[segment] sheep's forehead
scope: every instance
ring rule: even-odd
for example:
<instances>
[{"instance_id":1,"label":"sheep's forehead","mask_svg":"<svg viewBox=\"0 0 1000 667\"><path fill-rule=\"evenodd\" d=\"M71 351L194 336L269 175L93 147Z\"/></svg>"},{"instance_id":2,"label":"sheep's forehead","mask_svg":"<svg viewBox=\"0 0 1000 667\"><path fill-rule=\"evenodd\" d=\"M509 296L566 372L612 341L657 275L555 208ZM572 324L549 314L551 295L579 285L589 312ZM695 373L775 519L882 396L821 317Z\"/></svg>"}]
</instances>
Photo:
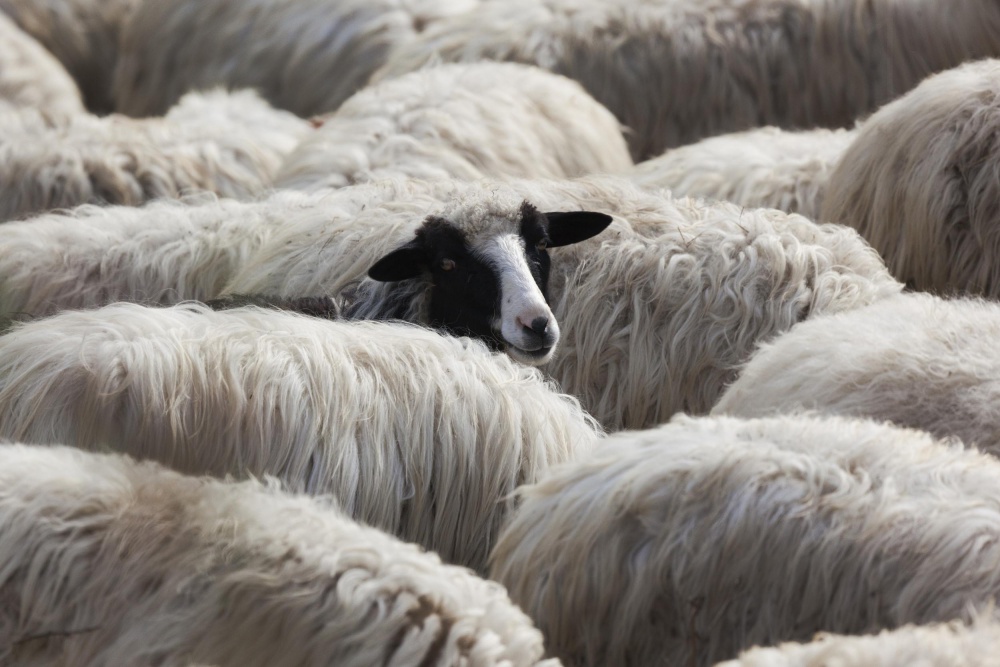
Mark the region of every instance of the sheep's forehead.
<instances>
[{"instance_id":1,"label":"sheep's forehead","mask_svg":"<svg viewBox=\"0 0 1000 667\"><path fill-rule=\"evenodd\" d=\"M474 248L482 247L495 237L507 235L520 235L522 223L522 207L525 201L520 197L503 196L495 196L472 201L459 202L444 213L443 217L463 233L470 246Z\"/></svg>"}]
</instances>

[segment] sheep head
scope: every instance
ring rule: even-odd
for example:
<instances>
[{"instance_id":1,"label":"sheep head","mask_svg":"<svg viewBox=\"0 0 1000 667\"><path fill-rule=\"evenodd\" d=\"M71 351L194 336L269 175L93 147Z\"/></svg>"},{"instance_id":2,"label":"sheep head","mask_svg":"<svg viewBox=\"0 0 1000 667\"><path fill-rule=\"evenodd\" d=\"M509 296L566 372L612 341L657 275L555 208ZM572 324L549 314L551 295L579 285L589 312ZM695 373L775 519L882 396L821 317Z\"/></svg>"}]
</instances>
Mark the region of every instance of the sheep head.
<instances>
[{"instance_id":1,"label":"sheep head","mask_svg":"<svg viewBox=\"0 0 1000 667\"><path fill-rule=\"evenodd\" d=\"M377 281L398 281L430 278L429 325L451 333L481 339L494 349L503 350L522 363L540 365L551 359L559 339L559 327L548 304L548 284L550 261L547 249L576 243L592 237L604 230L613 220L610 216L592 211L541 213L527 201L514 210L495 209L481 204L469 206L445 216L431 216L418 228L414 239L382 257L369 269L368 276Z\"/></svg>"}]
</instances>

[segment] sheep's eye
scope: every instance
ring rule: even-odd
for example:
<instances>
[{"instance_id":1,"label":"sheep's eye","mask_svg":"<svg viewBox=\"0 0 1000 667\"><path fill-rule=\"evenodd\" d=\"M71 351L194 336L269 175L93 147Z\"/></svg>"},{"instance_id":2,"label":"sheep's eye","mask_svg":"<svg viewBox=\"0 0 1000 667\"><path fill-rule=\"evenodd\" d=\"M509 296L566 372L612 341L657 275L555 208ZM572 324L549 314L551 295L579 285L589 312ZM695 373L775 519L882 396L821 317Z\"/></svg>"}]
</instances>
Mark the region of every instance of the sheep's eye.
<instances>
[{"instance_id":1,"label":"sheep's eye","mask_svg":"<svg viewBox=\"0 0 1000 667\"><path fill-rule=\"evenodd\" d=\"M541 240L536 243L536 248L538 251L542 251L546 250L547 246L547 244L545 240Z\"/></svg>"},{"instance_id":2,"label":"sheep's eye","mask_svg":"<svg viewBox=\"0 0 1000 667\"><path fill-rule=\"evenodd\" d=\"M455 266L454 260L450 259L443 259L440 264L440 268L445 271L451 271Z\"/></svg>"}]
</instances>

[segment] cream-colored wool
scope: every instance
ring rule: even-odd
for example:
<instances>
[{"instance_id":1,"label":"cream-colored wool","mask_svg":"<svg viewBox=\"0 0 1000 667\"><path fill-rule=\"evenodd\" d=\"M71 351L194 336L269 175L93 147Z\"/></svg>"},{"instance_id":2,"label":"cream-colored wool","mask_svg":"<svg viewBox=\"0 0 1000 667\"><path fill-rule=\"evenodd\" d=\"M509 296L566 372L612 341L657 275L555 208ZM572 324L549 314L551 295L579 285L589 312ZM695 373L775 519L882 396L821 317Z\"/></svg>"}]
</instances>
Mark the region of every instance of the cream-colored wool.
<instances>
[{"instance_id":1,"label":"cream-colored wool","mask_svg":"<svg viewBox=\"0 0 1000 667\"><path fill-rule=\"evenodd\" d=\"M820 129L808 131L786 131L772 126L705 139L695 144L671 149L659 157L637 164L627 177L644 188L667 188L676 196L701 197L732 202L747 207L774 208L818 220L827 182L840 157L851 143L857 131Z\"/></svg>"},{"instance_id":2,"label":"cream-colored wool","mask_svg":"<svg viewBox=\"0 0 1000 667\"><path fill-rule=\"evenodd\" d=\"M994 621L982 620L971 626L958 622L926 626L908 626L870 636L849 636L822 634L807 644L787 643L775 648L754 648L740 655L737 660L721 663L716 667L830 667L834 665L850 665L854 667L971 667L1000 667L1000 626Z\"/></svg>"},{"instance_id":3,"label":"cream-colored wool","mask_svg":"<svg viewBox=\"0 0 1000 667\"><path fill-rule=\"evenodd\" d=\"M139 665L188 667L195 662L221 667L296 667L396 665L500 666L536 665L543 654L542 636L500 587L389 536L348 519L330 500L295 496L257 482L229 483L179 475L152 463L137 463L124 456L91 454L68 448L0 444L0 601L0 660L4 665L85 667Z\"/></svg>"},{"instance_id":4,"label":"cream-colored wool","mask_svg":"<svg viewBox=\"0 0 1000 667\"><path fill-rule=\"evenodd\" d=\"M346 220L371 203L379 188L352 188L337 196L310 195L282 190L259 202L222 201L212 196L195 196L180 200L158 200L141 207L122 206L102 207L89 205L0 225L0 317L39 317L67 309L91 308L117 301L167 305L186 300L208 300L216 297L235 272L290 217L305 215L336 217Z\"/></svg>"},{"instance_id":5,"label":"cream-colored wool","mask_svg":"<svg viewBox=\"0 0 1000 667\"><path fill-rule=\"evenodd\" d=\"M1000 55L1000 6L993 0L965 0L959 3L935 0L656 0L511 0L484 3L476 10L448 18L394 51L376 79L399 75L435 61L464 62L486 59L531 63L576 79L631 129L630 144L636 161L650 158L673 146L691 143L705 137L770 124L789 128L842 127L909 89L931 73L953 67L968 59Z\"/></svg>"},{"instance_id":6,"label":"cream-colored wool","mask_svg":"<svg viewBox=\"0 0 1000 667\"><path fill-rule=\"evenodd\" d=\"M761 420L680 417L654 430L615 434L603 442L591 456L551 471L538 483L520 490L522 502L501 536L491 557L491 576L502 583L545 635L548 649L568 666L710 665L752 646L809 640L817 630L855 635L903 625L950 621L991 605L1000 592L1000 461L957 444L943 444L925 433L862 420L793 415Z\"/></svg>"},{"instance_id":7,"label":"cream-colored wool","mask_svg":"<svg viewBox=\"0 0 1000 667\"><path fill-rule=\"evenodd\" d=\"M6 111L24 107L46 113L55 118L63 118L85 113L79 88L60 63L43 47L17 27L7 16L0 12L0 103Z\"/></svg>"},{"instance_id":8,"label":"cream-colored wool","mask_svg":"<svg viewBox=\"0 0 1000 667\"><path fill-rule=\"evenodd\" d=\"M25 217L34 213L88 203L138 205L159 197L176 198L192 192L207 191L228 197L244 198L258 195L269 188L282 160L312 128L308 122L270 107L253 92L226 93L217 91L187 96L162 119L135 120L115 115L103 118L80 114L61 126L44 128L30 127L22 121L3 119L0 123L0 221Z\"/></svg>"},{"instance_id":9,"label":"cream-colored wool","mask_svg":"<svg viewBox=\"0 0 1000 667\"><path fill-rule=\"evenodd\" d=\"M1000 60L988 60L960 67L930 78L908 94L882 108L865 123L829 179L822 219L854 226L883 255L894 276L917 289L942 293L964 292L1000 298L1000 181L996 175L1000 169Z\"/></svg>"},{"instance_id":10,"label":"cream-colored wool","mask_svg":"<svg viewBox=\"0 0 1000 667\"><path fill-rule=\"evenodd\" d=\"M1000 306L994 302L967 299L945 300L927 294L907 293L867 307L801 323L756 351L736 380L722 396L713 411L718 414L756 416L805 409L838 414L868 416L928 431L940 437L953 436L992 454L1000 455L1000 356Z\"/></svg>"},{"instance_id":11,"label":"cream-colored wool","mask_svg":"<svg viewBox=\"0 0 1000 667\"><path fill-rule=\"evenodd\" d=\"M621 130L614 116L575 82L537 68L509 63L444 64L366 88L348 100L296 149L286 159L276 179L276 186L304 190L342 186L396 174L427 179L451 177L470 180L491 176L562 178L598 172L625 171L632 163Z\"/></svg>"},{"instance_id":12,"label":"cream-colored wool","mask_svg":"<svg viewBox=\"0 0 1000 667\"><path fill-rule=\"evenodd\" d=\"M122 35L122 57L115 73L114 96L119 112L140 116L162 114L188 91L219 86L256 89L273 105L304 117L330 111L367 84L369 77L385 60L392 49L415 38L420 32L446 17L479 7L479 0L239 0L153 0L142 3Z\"/></svg>"},{"instance_id":13,"label":"cream-colored wool","mask_svg":"<svg viewBox=\"0 0 1000 667\"><path fill-rule=\"evenodd\" d=\"M79 85L89 109L95 113L110 113L113 109L111 87L114 70L119 57L119 41L121 32L135 8L141 5L144 0L0 0L0 11L10 16L21 28L44 46L58 59ZM149 4L157 4L163 0L152 0Z\"/></svg>"},{"instance_id":14,"label":"cream-colored wool","mask_svg":"<svg viewBox=\"0 0 1000 667\"><path fill-rule=\"evenodd\" d=\"M612 214L616 221L595 239L551 251L550 303L562 333L555 359L543 368L608 429L637 428L662 422L678 411L707 412L759 343L789 328L798 321L821 314L854 308L898 292L902 287L890 277L880 259L854 231L840 226L815 224L802 217L764 209L744 209L732 204L668 198L613 177L589 177L573 181L435 182L433 198L451 203L424 211L454 221L473 221L490 211L514 213L522 197L543 211L590 210ZM369 267L389 248L405 243L418 221L412 204L384 204L366 209L352 223L308 215L291 216L240 269L223 292L229 294L267 294L290 297L336 294L364 277ZM362 280L360 316L375 318L403 317L426 323L428 282L384 283Z\"/></svg>"},{"instance_id":15,"label":"cream-colored wool","mask_svg":"<svg viewBox=\"0 0 1000 667\"><path fill-rule=\"evenodd\" d=\"M550 466L589 452L599 434L576 400L556 393L538 371L521 365L473 340L446 337L411 325L368 322L340 323L274 310L247 308L216 312L198 303L157 309L131 304L114 304L94 311L71 311L15 327L0 339L0 437L31 443L59 442L89 449L108 447L141 458L151 458L187 473L247 476L274 475L294 490L334 495L350 516L438 552L447 561L482 570L489 550L514 502L511 494L518 485L534 481Z\"/></svg>"}]
</instances>

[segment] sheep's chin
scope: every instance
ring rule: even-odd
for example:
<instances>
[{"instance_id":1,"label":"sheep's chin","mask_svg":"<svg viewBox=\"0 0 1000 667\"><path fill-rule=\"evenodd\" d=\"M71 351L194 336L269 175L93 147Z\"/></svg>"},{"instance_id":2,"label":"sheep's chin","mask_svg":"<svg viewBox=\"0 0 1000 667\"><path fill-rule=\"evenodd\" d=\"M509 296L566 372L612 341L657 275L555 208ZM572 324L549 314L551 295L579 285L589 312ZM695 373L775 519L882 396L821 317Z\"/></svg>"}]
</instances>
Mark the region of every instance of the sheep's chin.
<instances>
[{"instance_id":1,"label":"sheep's chin","mask_svg":"<svg viewBox=\"0 0 1000 667\"><path fill-rule=\"evenodd\" d=\"M506 353L516 361L525 365L536 366L542 365L551 360L555 350L555 346L540 348L536 350L530 351L523 350L512 345L508 344L506 348Z\"/></svg>"}]
</instances>

